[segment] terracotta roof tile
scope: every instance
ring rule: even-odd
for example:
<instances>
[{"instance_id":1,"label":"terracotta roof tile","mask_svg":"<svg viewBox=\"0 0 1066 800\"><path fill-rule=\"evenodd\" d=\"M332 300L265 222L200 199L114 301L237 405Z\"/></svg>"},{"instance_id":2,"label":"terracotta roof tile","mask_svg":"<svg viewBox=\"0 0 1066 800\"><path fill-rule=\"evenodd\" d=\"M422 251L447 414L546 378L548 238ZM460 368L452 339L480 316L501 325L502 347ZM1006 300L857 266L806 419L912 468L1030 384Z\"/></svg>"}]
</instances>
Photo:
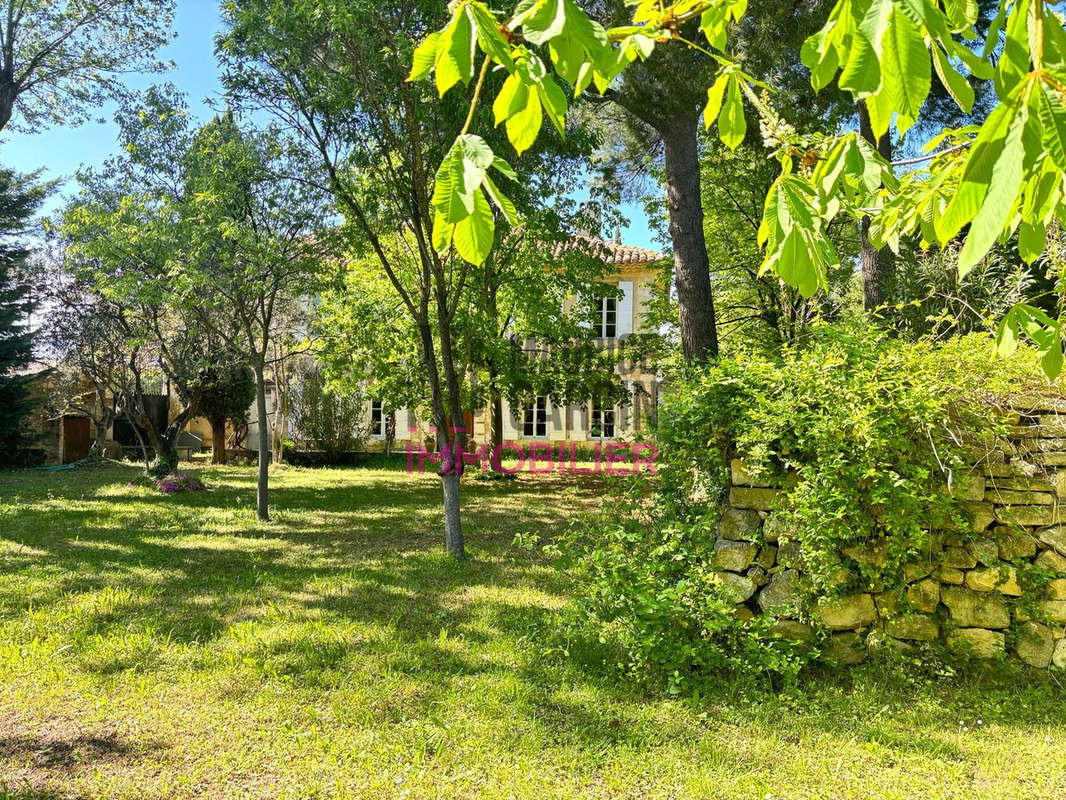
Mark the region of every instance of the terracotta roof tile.
<instances>
[{"instance_id":1,"label":"terracotta roof tile","mask_svg":"<svg viewBox=\"0 0 1066 800\"><path fill-rule=\"evenodd\" d=\"M664 259L664 255L659 252L642 248L604 240L596 237L580 235L573 237L570 241L557 245L553 250L553 255L557 255L568 250L588 248L590 254L602 258L607 264L615 266L638 265L653 263Z\"/></svg>"}]
</instances>

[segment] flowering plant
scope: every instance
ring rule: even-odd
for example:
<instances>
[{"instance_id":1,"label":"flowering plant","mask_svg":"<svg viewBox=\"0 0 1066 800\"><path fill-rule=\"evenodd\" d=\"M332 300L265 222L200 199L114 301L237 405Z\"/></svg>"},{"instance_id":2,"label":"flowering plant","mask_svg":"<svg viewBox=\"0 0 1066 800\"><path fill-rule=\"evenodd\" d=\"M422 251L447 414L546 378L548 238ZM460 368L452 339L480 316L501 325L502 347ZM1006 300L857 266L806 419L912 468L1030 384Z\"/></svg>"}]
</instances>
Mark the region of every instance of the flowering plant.
<instances>
[{"instance_id":1,"label":"flowering plant","mask_svg":"<svg viewBox=\"0 0 1066 800\"><path fill-rule=\"evenodd\" d=\"M186 491L200 491L206 488L204 484L196 477L183 473L170 473L156 480L156 485L159 490L166 494L174 494Z\"/></svg>"}]
</instances>

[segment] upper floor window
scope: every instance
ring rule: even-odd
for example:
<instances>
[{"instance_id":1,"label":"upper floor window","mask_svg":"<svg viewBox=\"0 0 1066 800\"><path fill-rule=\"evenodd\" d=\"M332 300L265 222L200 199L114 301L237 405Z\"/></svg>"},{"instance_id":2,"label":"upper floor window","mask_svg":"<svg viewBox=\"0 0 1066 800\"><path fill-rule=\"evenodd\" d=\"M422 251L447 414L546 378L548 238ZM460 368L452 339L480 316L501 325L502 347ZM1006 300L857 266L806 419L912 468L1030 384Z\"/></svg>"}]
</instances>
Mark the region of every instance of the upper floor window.
<instances>
[{"instance_id":1,"label":"upper floor window","mask_svg":"<svg viewBox=\"0 0 1066 800\"><path fill-rule=\"evenodd\" d=\"M376 400L371 400L370 436L383 437L385 433L383 407L382 401Z\"/></svg>"},{"instance_id":2,"label":"upper floor window","mask_svg":"<svg viewBox=\"0 0 1066 800\"><path fill-rule=\"evenodd\" d=\"M523 425L523 435L529 437L547 437L547 397L538 397L525 407Z\"/></svg>"},{"instance_id":3,"label":"upper floor window","mask_svg":"<svg viewBox=\"0 0 1066 800\"><path fill-rule=\"evenodd\" d=\"M596 338L614 339L617 334L618 299L612 296L598 298L597 316L594 322L594 329Z\"/></svg>"},{"instance_id":4,"label":"upper floor window","mask_svg":"<svg viewBox=\"0 0 1066 800\"><path fill-rule=\"evenodd\" d=\"M592 410L590 422L590 437L595 438L613 438L615 435L615 409L612 407L603 407L598 401L594 401L592 405Z\"/></svg>"}]
</instances>

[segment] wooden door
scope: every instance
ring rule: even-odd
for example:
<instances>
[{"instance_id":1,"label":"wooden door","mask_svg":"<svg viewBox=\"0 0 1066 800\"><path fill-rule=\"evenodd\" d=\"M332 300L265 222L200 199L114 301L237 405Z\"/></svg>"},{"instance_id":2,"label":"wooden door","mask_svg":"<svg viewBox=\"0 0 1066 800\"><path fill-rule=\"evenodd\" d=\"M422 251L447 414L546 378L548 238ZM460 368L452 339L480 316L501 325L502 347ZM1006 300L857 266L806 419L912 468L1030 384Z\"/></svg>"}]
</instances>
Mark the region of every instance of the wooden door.
<instances>
[{"instance_id":1,"label":"wooden door","mask_svg":"<svg viewBox=\"0 0 1066 800\"><path fill-rule=\"evenodd\" d=\"M90 420L86 417L68 415L63 417L63 444L62 463L70 463L84 458L89 454L90 444Z\"/></svg>"}]
</instances>

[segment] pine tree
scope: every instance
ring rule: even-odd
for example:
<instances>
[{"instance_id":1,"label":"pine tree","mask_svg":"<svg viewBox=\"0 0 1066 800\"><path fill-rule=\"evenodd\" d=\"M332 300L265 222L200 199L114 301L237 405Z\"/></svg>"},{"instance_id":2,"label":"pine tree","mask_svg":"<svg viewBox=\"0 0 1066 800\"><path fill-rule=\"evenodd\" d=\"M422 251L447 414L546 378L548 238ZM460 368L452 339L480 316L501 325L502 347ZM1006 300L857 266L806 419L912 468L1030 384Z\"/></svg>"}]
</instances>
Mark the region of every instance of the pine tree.
<instances>
[{"instance_id":1,"label":"pine tree","mask_svg":"<svg viewBox=\"0 0 1066 800\"><path fill-rule=\"evenodd\" d=\"M30 377L24 374L24 369L32 360L32 331L27 323L34 306L26 279L26 263L31 252L26 241L26 235L30 220L42 203L49 187L35 182L36 175L20 175L11 170L0 168L0 467L16 466L25 463L33 437L26 427L26 418L36 405L29 388Z\"/></svg>"}]
</instances>

